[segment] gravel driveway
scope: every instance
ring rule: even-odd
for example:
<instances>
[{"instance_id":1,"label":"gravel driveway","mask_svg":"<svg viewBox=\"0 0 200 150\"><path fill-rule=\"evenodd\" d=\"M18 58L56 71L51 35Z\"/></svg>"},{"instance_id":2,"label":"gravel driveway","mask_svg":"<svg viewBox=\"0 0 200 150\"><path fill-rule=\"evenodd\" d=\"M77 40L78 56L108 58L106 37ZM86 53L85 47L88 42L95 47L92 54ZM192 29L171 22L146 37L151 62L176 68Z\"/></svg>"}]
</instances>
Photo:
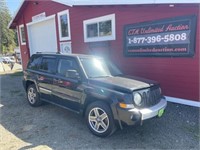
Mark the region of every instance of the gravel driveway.
<instances>
[{"instance_id":1,"label":"gravel driveway","mask_svg":"<svg viewBox=\"0 0 200 150\"><path fill-rule=\"evenodd\" d=\"M145 121L143 126L137 126L127 127L122 130L118 130L115 134L110 137L102 139L92 135L81 117L69 111L50 104L45 105L41 107L35 108L28 105L23 87L21 81L22 77L19 72L14 74L4 75L0 75L1 86L0 113L0 150L14 150L18 149L22 150L29 149L37 150L50 149L60 150L85 149L160 149L200 149L199 144L200 135L199 130L199 108L169 103L165 115L161 118L157 118Z\"/></svg>"}]
</instances>

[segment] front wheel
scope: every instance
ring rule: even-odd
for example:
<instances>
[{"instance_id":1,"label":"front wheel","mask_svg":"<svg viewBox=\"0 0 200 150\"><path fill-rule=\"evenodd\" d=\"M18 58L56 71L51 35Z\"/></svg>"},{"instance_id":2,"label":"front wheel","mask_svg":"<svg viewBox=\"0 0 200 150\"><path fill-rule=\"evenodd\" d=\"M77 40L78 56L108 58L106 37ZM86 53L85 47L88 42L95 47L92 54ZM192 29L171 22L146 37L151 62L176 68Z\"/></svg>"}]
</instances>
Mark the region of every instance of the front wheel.
<instances>
[{"instance_id":1,"label":"front wheel","mask_svg":"<svg viewBox=\"0 0 200 150\"><path fill-rule=\"evenodd\" d=\"M32 84L28 86L27 93L27 97L28 101L31 106L36 107L42 105L42 102L39 97L39 93L38 93L36 88L34 84Z\"/></svg>"},{"instance_id":2,"label":"front wheel","mask_svg":"<svg viewBox=\"0 0 200 150\"><path fill-rule=\"evenodd\" d=\"M87 124L88 127L93 134L100 137L106 137L112 134L116 130L116 126L114 122L113 116L111 110L108 106L107 104L98 101L98 102L91 103L88 107L86 111L86 116L85 116Z\"/></svg>"}]
</instances>

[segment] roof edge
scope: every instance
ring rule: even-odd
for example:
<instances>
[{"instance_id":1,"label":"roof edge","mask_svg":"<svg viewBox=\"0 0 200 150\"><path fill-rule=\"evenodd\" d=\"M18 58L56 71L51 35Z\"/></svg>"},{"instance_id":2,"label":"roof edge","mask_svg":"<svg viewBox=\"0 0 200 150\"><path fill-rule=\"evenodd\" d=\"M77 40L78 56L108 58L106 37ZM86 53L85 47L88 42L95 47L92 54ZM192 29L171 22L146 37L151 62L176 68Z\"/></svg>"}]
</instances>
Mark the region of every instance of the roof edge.
<instances>
[{"instance_id":1,"label":"roof edge","mask_svg":"<svg viewBox=\"0 0 200 150\"><path fill-rule=\"evenodd\" d=\"M68 1L64 0L53 0L56 1L60 3L62 3L66 5L74 6L78 6L95 5L129 5L146 4L194 4L199 3L200 5L200 0L180 0L182 1L178 0L172 0L174 1L170 0L142 0L138 1L132 0L122 0L124 1L120 0L66 0Z\"/></svg>"},{"instance_id":2,"label":"roof edge","mask_svg":"<svg viewBox=\"0 0 200 150\"><path fill-rule=\"evenodd\" d=\"M90 6L95 5L93 6L106 5L134 5L151 4L200 4L200 0L189 0L191 1L185 0L172 0L174 1L168 0L139 0L141 1L126 0L122 1L122 0L88 0L50 0L54 2L55 2L68 6L72 7L75 6ZM27 1L29 0L21 0L21 2L17 10L13 16L12 19L9 23L7 27L10 28L12 28L13 21L14 21L16 17L24 3L25 1L29 2Z\"/></svg>"},{"instance_id":3,"label":"roof edge","mask_svg":"<svg viewBox=\"0 0 200 150\"><path fill-rule=\"evenodd\" d=\"M25 1L26 0L21 0L20 4L14 14L11 21L9 23L7 27L10 28L12 23L13 23L14 20L18 13Z\"/></svg>"},{"instance_id":4,"label":"roof edge","mask_svg":"<svg viewBox=\"0 0 200 150\"><path fill-rule=\"evenodd\" d=\"M51 1L55 2L65 5L72 7L73 5L73 3L71 2L66 1L68 2L65 1L67 0L53 0Z\"/></svg>"}]
</instances>

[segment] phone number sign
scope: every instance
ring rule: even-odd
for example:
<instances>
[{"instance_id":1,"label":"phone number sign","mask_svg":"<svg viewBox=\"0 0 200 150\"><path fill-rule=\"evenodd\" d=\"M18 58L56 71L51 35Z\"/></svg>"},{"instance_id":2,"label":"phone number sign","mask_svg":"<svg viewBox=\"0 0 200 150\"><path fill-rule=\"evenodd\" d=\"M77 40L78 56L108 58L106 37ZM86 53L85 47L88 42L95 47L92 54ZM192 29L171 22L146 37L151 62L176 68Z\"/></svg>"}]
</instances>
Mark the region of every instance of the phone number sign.
<instances>
[{"instance_id":1,"label":"phone number sign","mask_svg":"<svg viewBox=\"0 0 200 150\"><path fill-rule=\"evenodd\" d=\"M124 55L127 56L132 56L151 57L155 56L162 57L189 57L194 56L195 48L196 21L196 17L197 16L194 15L190 16L184 16L172 18L164 19L150 22L136 23L138 24L125 25L124 30Z\"/></svg>"}]
</instances>

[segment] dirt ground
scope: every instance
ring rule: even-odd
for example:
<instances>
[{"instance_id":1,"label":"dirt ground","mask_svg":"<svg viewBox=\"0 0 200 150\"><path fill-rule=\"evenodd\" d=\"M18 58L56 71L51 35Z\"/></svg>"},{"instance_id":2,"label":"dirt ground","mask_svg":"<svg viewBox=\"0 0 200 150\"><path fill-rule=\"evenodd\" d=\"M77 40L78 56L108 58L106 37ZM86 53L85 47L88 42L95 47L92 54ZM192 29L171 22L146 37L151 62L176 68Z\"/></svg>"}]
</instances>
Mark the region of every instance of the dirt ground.
<instances>
[{"instance_id":1,"label":"dirt ground","mask_svg":"<svg viewBox=\"0 0 200 150\"><path fill-rule=\"evenodd\" d=\"M30 107L26 99L25 92L22 86L22 73L12 73L10 74L6 74L0 75L1 88L0 107L0 150L24 150L28 149L37 150L47 150L51 149L60 150L85 149L153 149L195 149L200 150L199 110L199 108L176 104L172 103L168 103L167 109L163 117L145 121L143 126L136 126L126 127L122 130L118 130L115 134L107 138L100 138L93 136L87 128L83 118L65 109L49 104L36 108Z\"/></svg>"}]
</instances>

